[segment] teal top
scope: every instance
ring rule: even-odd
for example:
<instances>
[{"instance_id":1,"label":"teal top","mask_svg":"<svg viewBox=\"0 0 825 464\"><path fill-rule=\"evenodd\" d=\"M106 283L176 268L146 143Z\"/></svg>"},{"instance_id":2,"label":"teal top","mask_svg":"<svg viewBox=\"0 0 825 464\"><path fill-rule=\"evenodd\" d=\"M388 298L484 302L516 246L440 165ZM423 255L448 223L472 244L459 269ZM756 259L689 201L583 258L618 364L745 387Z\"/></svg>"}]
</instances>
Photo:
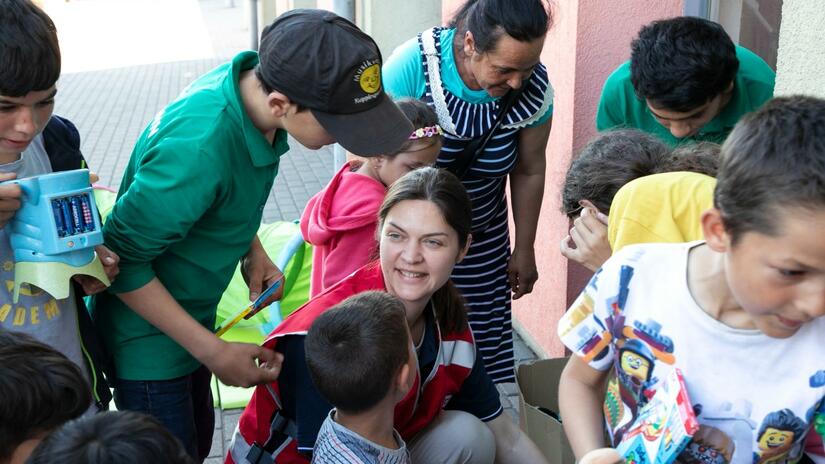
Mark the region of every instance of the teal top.
<instances>
[{"instance_id":1,"label":"teal top","mask_svg":"<svg viewBox=\"0 0 825 464\"><path fill-rule=\"evenodd\" d=\"M253 52L244 52L196 80L154 118L138 139L125 172L116 203L104 227L105 245L120 256L120 272L109 291L94 298L91 311L114 358L118 378L133 380L163 380L186 375L198 368L199 363L180 346L125 305L115 294L136 290L157 277L184 309L207 329L214 329L217 305L240 259L247 251L261 221L263 209L279 165L279 159L288 149L286 132L277 130L273 144L255 127L244 109L239 88L240 74L258 64L258 55Z\"/></svg>"},{"instance_id":2,"label":"teal top","mask_svg":"<svg viewBox=\"0 0 825 464\"><path fill-rule=\"evenodd\" d=\"M417 37L414 37L396 48L384 64L383 83L385 90L395 99L406 97L420 99L424 96L426 89L425 76ZM476 90L468 88L460 76L455 61L452 44L456 29L443 29L440 38L442 46L441 51L440 73L443 86L451 93L460 99L473 104L483 104L494 100L499 97L492 97L483 89ZM552 115L553 109L551 104L543 115L528 127L537 126L547 121Z\"/></svg>"},{"instance_id":3,"label":"teal top","mask_svg":"<svg viewBox=\"0 0 825 464\"><path fill-rule=\"evenodd\" d=\"M668 129L660 124L651 113L645 101L636 96L631 80L630 61L626 62L617 68L606 80L600 100L596 117L596 126L599 131L615 128L635 128L656 136L669 145L674 146L687 142L704 141L722 143L735 125L743 115L758 108L772 97L775 83L775 74L767 64L757 55L743 47L737 45L736 54L740 64L734 83L733 95L728 103L719 114L692 136L680 139L673 136Z\"/></svg>"}]
</instances>

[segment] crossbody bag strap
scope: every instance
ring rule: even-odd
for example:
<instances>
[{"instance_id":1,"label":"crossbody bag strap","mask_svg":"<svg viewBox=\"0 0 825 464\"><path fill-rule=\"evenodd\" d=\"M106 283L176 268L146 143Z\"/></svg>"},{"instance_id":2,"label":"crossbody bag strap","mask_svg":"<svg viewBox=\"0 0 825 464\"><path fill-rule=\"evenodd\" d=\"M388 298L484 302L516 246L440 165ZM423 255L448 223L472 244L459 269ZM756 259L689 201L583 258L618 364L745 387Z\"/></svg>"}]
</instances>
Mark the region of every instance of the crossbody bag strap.
<instances>
[{"instance_id":1,"label":"crossbody bag strap","mask_svg":"<svg viewBox=\"0 0 825 464\"><path fill-rule=\"evenodd\" d=\"M497 115L496 120L489 130L479 137L470 140L464 148L447 168L460 179L464 178L480 155L493 135L502 124L505 117L516 101L519 99L525 88L525 83L517 89L512 89L502 98Z\"/></svg>"}]
</instances>

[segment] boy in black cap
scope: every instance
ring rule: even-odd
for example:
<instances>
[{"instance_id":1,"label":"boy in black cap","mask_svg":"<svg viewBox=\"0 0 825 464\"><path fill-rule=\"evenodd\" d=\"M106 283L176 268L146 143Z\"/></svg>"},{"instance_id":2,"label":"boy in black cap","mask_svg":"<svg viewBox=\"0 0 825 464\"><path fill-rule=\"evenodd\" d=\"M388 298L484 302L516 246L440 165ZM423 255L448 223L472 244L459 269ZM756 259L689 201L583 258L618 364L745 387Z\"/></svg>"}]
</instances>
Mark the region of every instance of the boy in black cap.
<instances>
[{"instance_id":1,"label":"boy in black cap","mask_svg":"<svg viewBox=\"0 0 825 464\"><path fill-rule=\"evenodd\" d=\"M248 386L276 380L281 364L275 353L259 346L221 341L213 333L217 305L240 259L252 299L283 276L264 251L256 235L264 206L275 176L280 156L288 150L287 133L312 150L337 141L350 151L369 156L396 150L413 131L410 123L383 92L380 75L381 55L374 41L354 25L330 12L319 10L295 10L283 15L263 31L260 52L244 52L190 84L177 99L160 112L142 133L134 149L114 207L104 229L105 243L121 256L118 283L93 303L93 314L115 359L115 400L118 408L142 411L155 416L179 438L196 459L205 459L210 449L214 418L209 383L212 371L227 385Z\"/></svg>"}]
</instances>

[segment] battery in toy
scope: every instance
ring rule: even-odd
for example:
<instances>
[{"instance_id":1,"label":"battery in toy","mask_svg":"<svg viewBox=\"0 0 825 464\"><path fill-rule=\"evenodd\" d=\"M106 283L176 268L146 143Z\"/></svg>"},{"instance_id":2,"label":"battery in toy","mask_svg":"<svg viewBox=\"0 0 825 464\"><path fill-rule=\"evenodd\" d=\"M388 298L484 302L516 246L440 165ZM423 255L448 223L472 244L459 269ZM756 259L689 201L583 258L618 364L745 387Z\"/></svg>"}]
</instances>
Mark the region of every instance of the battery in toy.
<instances>
[{"instance_id":1,"label":"battery in toy","mask_svg":"<svg viewBox=\"0 0 825 464\"><path fill-rule=\"evenodd\" d=\"M82 215L84 226L84 231L86 232L95 231L95 226L94 221L92 216L92 212L90 203L89 196L84 194L80 196L82 208Z\"/></svg>"},{"instance_id":2,"label":"battery in toy","mask_svg":"<svg viewBox=\"0 0 825 464\"><path fill-rule=\"evenodd\" d=\"M58 200L60 204L63 220L66 231L66 235L70 236L75 234L75 230L73 225L71 209L68 199L65 198Z\"/></svg>"},{"instance_id":3,"label":"battery in toy","mask_svg":"<svg viewBox=\"0 0 825 464\"><path fill-rule=\"evenodd\" d=\"M60 200L53 200L51 201L54 218L56 230L59 237L65 237L67 234L65 225L63 220L60 202Z\"/></svg>"},{"instance_id":4,"label":"battery in toy","mask_svg":"<svg viewBox=\"0 0 825 464\"><path fill-rule=\"evenodd\" d=\"M81 202L79 196L74 196L69 199L72 213L72 217L73 223L75 229L75 233L82 233L84 230L84 226L82 216L82 209Z\"/></svg>"}]
</instances>

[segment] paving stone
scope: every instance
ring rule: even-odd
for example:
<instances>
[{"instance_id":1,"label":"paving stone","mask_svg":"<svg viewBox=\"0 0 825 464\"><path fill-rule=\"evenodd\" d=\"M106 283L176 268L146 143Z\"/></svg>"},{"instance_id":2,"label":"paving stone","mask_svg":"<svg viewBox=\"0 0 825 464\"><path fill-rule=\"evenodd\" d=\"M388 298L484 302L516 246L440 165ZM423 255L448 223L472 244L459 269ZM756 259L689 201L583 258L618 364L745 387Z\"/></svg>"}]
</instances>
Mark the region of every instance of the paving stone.
<instances>
[{"instance_id":1,"label":"paving stone","mask_svg":"<svg viewBox=\"0 0 825 464\"><path fill-rule=\"evenodd\" d=\"M215 408L215 429L221 429L223 421L222 420L222 410L219 408ZM213 378L212 382L214 383L215 382L214 377Z\"/></svg>"},{"instance_id":2,"label":"paving stone","mask_svg":"<svg viewBox=\"0 0 825 464\"><path fill-rule=\"evenodd\" d=\"M516 384L513 382L509 382L507 383L501 383L497 385L500 391L506 395L511 397L513 396L517 396L518 392Z\"/></svg>"},{"instance_id":3,"label":"paving stone","mask_svg":"<svg viewBox=\"0 0 825 464\"><path fill-rule=\"evenodd\" d=\"M225 445L231 440L233 434L238 422L240 416L242 411L241 409L234 409L230 410L224 411L223 424L223 437Z\"/></svg>"}]
</instances>

